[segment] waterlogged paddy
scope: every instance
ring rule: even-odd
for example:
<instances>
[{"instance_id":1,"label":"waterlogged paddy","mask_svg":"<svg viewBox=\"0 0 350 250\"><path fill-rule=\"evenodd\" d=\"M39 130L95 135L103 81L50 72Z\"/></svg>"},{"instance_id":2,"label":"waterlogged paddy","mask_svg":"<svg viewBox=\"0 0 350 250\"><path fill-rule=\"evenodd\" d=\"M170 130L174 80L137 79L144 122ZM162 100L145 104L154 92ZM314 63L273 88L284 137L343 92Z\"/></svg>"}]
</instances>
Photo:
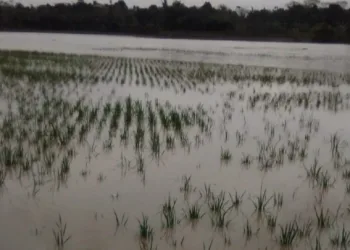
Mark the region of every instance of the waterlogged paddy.
<instances>
[{"instance_id":1,"label":"waterlogged paddy","mask_svg":"<svg viewBox=\"0 0 350 250\"><path fill-rule=\"evenodd\" d=\"M350 244L350 177L349 140L350 76L347 72L206 63L155 59L38 53L2 50L0 54L0 222L0 249L255 249L344 249Z\"/></svg>"}]
</instances>

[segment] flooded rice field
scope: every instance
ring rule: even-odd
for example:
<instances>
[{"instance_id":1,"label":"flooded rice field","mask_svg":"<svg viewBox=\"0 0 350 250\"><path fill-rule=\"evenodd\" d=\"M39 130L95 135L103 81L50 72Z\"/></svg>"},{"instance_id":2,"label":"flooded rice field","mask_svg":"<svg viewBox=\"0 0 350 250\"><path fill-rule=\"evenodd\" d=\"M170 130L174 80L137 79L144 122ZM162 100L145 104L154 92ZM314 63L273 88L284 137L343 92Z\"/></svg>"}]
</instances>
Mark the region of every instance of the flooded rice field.
<instances>
[{"instance_id":1,"label":"flooded rice field","mask_svg":"<svg viewBox=\"0 0 350 250\"><path fill-rule=\"evenodd\" d=\"M102 250L111 249L195 249L347 249L350 245L350 129L348 125L350 117L350 73L345 69L349 62L348 55L341 53L323 61L333 66L321 68L317 58L308 59L313 67L306 67L307 62L285 67L292 58L271 59L276 65L265 65L256 59L247 64L210 60L199 60L184 48L170 49L139 48L140 56L116 54L106 46L100 56L91 52L95 46L83 53L67 51L75 54L24 51L38 48L22 48L23 50L0 50L0 248L5 250L20 249ZM175 57L161 56L160 50ZM204 47L195 52L204 56ZM156 56L146 56L153 51ZM15 44L9 49L18 49Z\"/></svg>"}]
</instances>

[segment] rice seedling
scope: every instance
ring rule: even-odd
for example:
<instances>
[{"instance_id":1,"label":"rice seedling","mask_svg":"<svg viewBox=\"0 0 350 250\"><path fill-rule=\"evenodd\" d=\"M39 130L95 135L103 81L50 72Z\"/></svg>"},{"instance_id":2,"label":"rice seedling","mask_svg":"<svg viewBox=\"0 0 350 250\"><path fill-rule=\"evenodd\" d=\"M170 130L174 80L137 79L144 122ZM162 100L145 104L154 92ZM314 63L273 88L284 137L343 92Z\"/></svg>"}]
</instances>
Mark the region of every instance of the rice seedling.
<instances>
[{"instance_id":1,"label":"rice seedling","mask_svg":"<svg viewBox=\"0 0 350 250\"><path fill-rule=\"evenodd\" d=\"M274 231L276 227L277 223L277 215L268 214L266 220L267 218L267 224L268 228L270 231Z\"/></svg>"},{"instance_id":2,"label":"rice seedling","mask_svg":"<svg viewBox=\"0 0 350 250\"><path fill-rule=\"evenodd\" d=\"M166 137L166 149L169 150L174 150L175 146L175 138L172 136L168 134Z\"/></svg>"},{"instance_id":3,"label":"rice seedling","mask_svg":"<svg viewBox=\"0 0 350 250\"><path fill-rule=\"evenodd\" d=\"M201 209L202 207L197 203L195 203L191 205L188 204L186 209L183 209L183 212L184 216L187 220L194 221L201 219L205 214L206 213L201 213Z\"/></svg>"},{"instance_id":4,"label":"rice seedling","mask_svg":"<svg viewBox=\"0 0 350 250\"><path fill-rule=\"evenodd\" d=\"M60 248L58 249L63 249L66 243L71 239L71 235L69 236L66 235L67 224L65 223L63 223L61 215L59 215L58 223L57 221L56 224L56 229L52 229L53 233L56 247Z\"/></svg>"},{"instance_id":5,"label":"rice seedling","mask_svg":"<svg viewBox=\"0 0 350 250\"><path fill-rule=\"evenodd\" d=\"M99 173L97 179L97 180L99 183L103 182L106 178L105 174L104 176L103 173Z\"/></svg>"},{"instance_id":6,"label":"rice seedling","mask_svg":"<svg viewBox=\"0 0 350 250\"><path fill-rule=\"evenodd\" d=\"M326 190L333 186L336 181L334 178L332 181L332 177L329 175L328 171L324 171L326 172L321 172L319 179L317 179L317 182L318 186L324 190Z\"/></svg>"},{"instance_id":7,"label":"rice seedling","mask_svg":"<svg viewBox=\"0 0 350 250\"><path fill-rule=\"evenodd\" d=\"M248 220L247 220L245 225L244 228L243 233L246 239L246 241L249 241L251 239L253 232L252 233L252 228Z\"/></svg>"},{"instance_id":8,"label":"rice seedling","mask_svg":"<svg viewBox=\"0 0 350 250\"><path fill-rule=\"evenodd\" d=\"M291 222L283 226L280 226L280 232L278 240L281 247L291 247L293 244L295 242L298 231L296 226L294 222Z\"/></svg>"},{"instance_id":9,"label":"rice seedling","mask_svg":"<svg viewBox=\"0 0 350 250\"><path fill-rule=\"evenodd\" d=\"M213 193L212 188L211 190L211 185L209 184L208 186L205 182L204 185L204 196L206 201L207 201L212 198L214 194ZM200 192L201 196L203 196L201 190Z\"/></svg>"},{"instance_id":10,"label":"rice seedling","mask_svg":"<svg viewBox=\"0 0 350 250\"><path fill-rule=\"evenodd\" d=\"M346 230L344 226L344 224L341 232L338 231L331 236L330 237L330 242L333 247L340 247L340 249L347 249L350 245L350 231Z\"/></svg>"},{"instance_id":11,"label":"rice seedling","mask_svg":"<svg viewBox=\"0 0 350 250\"><path fill-rule=\"evenodd\" d=\"M148 240L152 240L154 235L154 231L152 227L149 224L149 218L143 214L142 213L142 218L141 220L137 219L139 224L139 234L141 239Z\"/></svg>"},{"instance_id":12,"label":"rice seedling","mask_svg":"<svg viewBox=\"0 0 350 250\"><path fill-rule=\"evenodd\" d=\"M230 151L227 149L225 149L225 150L221 148L221 161L226 162L230 161L232 159L232 155Z\"/></svg>"},{"instance_id":13,"label":"rice seedling","mask_svg":"<svg viewBox=\"0 0 350 250\"><path fill-rule=\"evenodd\" d=\"M138 173L144 173L145 171L145 161L143 156L142 153L138 153L136 157L136 168Z\"/></svg>"},{"instance_id":14,"label":"rice seedling","mask_svg":"<svg viewBox=\"0 0 350 250\"><path fill-rule=\"evenodd\" d=\"M330 137L329 142L331 145L331 150L330 148L331 154L333 158L340 154L340 149L343 148L347 146L347 142L345 141L340 139L340 137L336 131L335 133L331 134Z\"/></svg>"},{"instance_id":15,"label":"rice seedling","mask_svg":"<svg viewBox=\"0 0 350 250\"><path fill-rule=\"evenodd\" d=\"M103 149L105 152L109 152L111 151L113 147L113 143L111 138L108 139L103 142Z\"/></svg>"},{"instance_id":16,"label":"rice seedling","mask_svg":"<svg viewBox=\"0 0 350 250\"><path fill-rule=\"evenodd\" d=\"M250 166L253 160L251 156L249 155L247 155L243 154L241 160L241 165L246 167Z\"/></svg>"},{"instance_id":17,"label":"rice seedling","mask_svg":"<svg viewBox=\"0 0 350 250\"><path fill-rule=\"evenodd\" d=\"M208 202L208 205L211 212L218 213L224 210L229 202L226 198L226 193L222 191L217 195L215 195L213 194L207 202Z\"/></svg>"},{"instance_id":18,"label":"rice seedling","mask_svg":"<svg viewBox=\"0 0 350 250\"><path fill-rule=\"evenodd\" d=\"M232 207L236 208L236 209L242 204L244 195L245 195L245 192L241 193L243 194L238 194L238 193L236 190L235 193L234 197L230 194L229 194L231 201Z\"/></svg>"},{"instance_id":19,"label":"rice seedling","mask_svg":"<svg viewBox=\"0 0 350 250\"><path fill-rule=\"evenodd\" d=\"M323 208L323 207L318 211L316 207L314 207L316 217L317 221L317 225L319 229L325 229L330 227L333 223L332 221L331 223L331 218L328 210L325 212Z\"/></svg>"},{"instance_id":20,"label":"rice seedling","mask_svg":"<svg viewBox=\"0 0 350 250\"><path fill-rule=\"evenodd\" d=\"M350 179L350 170L344 170L342 174L343 179Z\"/></svg>"},{"instance_id":21,"label":"rice seedling","mask_svg":"<svg viewBox=\"0 0 350 250\"><path fill-rule=\"evenodd\" d=\"M191 176L189 176L183 175L182 179L183 185L180 189L181 192L188 193L192 191L191 178Z\"/></svg>"},{"instance_id":22,"label":"rice seedling","mask_svg":"<svg viewBox=\"0 0 350 250\"><path fill-rule=\"evenodd\" d=\"M6 146L4 146L1 151L0 154L0 163L6 167L11 168L9 167L14 167L17 163L16 157L16 153L14 149L10 147Z\"/></svg>"},{"instance_id":23,"label":"rice seedling","mask_svg":"<svg viewBox=\"0 0 350 250\"><path fill-rule=\"evenodd\" d=\"M174 228L177 222L176 217L176 212L175 207L176 203L176 199L172 199L169 194L168 200L162 205L162 214L161 219L162 217L162 223L163 227L168 228Z\"/></svg>"},{"instance_id":24,"label":"rice seedling","mask_svg":"<svg viewBox=\"0 0 350 250\"><path fill-rule=\"evenodd\" d=\"M273 197L274 196L271 196L269 197L268 198L266 188L263 192L262 189L261 187L259 196L256 196L255 199L251 199L255 208L255 210L259 213L265 212L267 206Z\"/></svg>"},{"instance_id":25,"label":"rice seedling","mask_svg":"<svg viewBox=\"0 0 350 250\"><path fill-rule=\"evenodd\" d=\"M60 173L63 174L67 174L70 170L70 160L68 156L64 156L61 163Z\"/></svg>"},{"instance_id":26,"label":"rice seedling","mask_svg":"<svg viewBox=\"0 0 350 250\"><path fill-rule=\"evenodd\" d=\"M153 241L154 241L153 238L153 236L151 239L147 241L143 240L140 240L139 242L140 246L140 250L157 250L158 248L159 247L152 245L154 244Z\"/></svg>"},{"instance_id":27,"label":"rice seedling","mask_svg":"<svg viewBox=\"0 0 350 250\"><path fill-rule=\"evenodd\" d=\"M310 219L305 222L301 224L298 224L296 221L295 224L297 228L297 234L299 238L309 238L311 236L312 230L312 223L311 219Z\"/></svg>"},{"instance_id":28,"label":"rice seedling","mask_svg":"<svg viewBox=\"0 0 350 250\"><path fill-rule=\"evenodd\" d=\"M203 250L211 250L212 248L213 243L213 239L212 239L209 244L208 246L208 248L204 242L203 243Z\"/></svg>"},{"instance_id":29,"label":"rice seedling","mask_svg":"<svg viewBox=\"0 0 350 250\"><path fill-rule=\"evenodd\" d=\"M273 201L274 207L281 208L283 204L283 193L274 193L273 196Z\"/></svg>"},{"instance_id":30,"label":"rice seedling","mask_svg":"<svg viewBox=\"0 0 350 250\"><path fill-rule=\"evenodd\" d=\"M320 179L321 174L322 170L322 166L319 166L317 158L315 158L313 163L312 165L309 169L305 168L307 175L308 178L314 181L316 181Z\"/></svg>"},{"instance_id":31,"label":"rice seedling","mask_svg":"<svg viewBox=\"0 0 350 250\"><path fill-rule=\"evenodd\" d=\"M322 250L322 248L320 240L317 236L315 240L315 245L313 245L311 246L311 250Z\"/></svg>"},{"instance_id":32,"label":"rice seedling","mask_svg":"<svg viewBox=\"0 0 350 250\"><path fill-rule=\"evenodd\" d=\"M350 183L347 183L346 186L345 190L347 194L350 194Z\"/></svg>"},{"instance_id":33,"label":"rice seedling","mask_svg":"<svg viewBox=\"0 0 350 250\"><path fill-rule=\"evenodd\" d=\"M128 217L124 212L120 218L120 215L119 217L117 213L113 208L114 217L115 215L116 226L117 230L120 226L126 227L126 226L128 222Z\"/></svg>"},{"instance_id":34,"label":"rice seedling","mask_svg":"<svg viewBox=\"0 0 350 250\"><path fill-rule=\"evenodd\" d=\"M149 148L150 146L152 156L156 159L159 159L160 157L161 151L160 147L161 147L160 141L160 137L158 133L156 131L152 131L150 136L149 143Z\"/></svg>"},{"instance_id":35,"label":"rice seedling","mask_svg":"<svg viewBox=\"0 0 350 250\"><path fill-rule=\"evenodd\" d=\"M231 211L231 209L230 208L226 208L216 212L216 213L211 214L211 218L212 226L215 228L223 229L224 228L228 228L232 220L230 219L228 219L229 214Z\"/></svg>"},{"instance_id":36,"label":"rice seedling","mask_svg":"<svg viewBox=\"0 0 350 250\"><path fill-rule=\"evenodd\" d=\"M2 187L4 185L6 177L7 174L5 169L0 168L0 187Z\"/></svg>"}]
</instances>

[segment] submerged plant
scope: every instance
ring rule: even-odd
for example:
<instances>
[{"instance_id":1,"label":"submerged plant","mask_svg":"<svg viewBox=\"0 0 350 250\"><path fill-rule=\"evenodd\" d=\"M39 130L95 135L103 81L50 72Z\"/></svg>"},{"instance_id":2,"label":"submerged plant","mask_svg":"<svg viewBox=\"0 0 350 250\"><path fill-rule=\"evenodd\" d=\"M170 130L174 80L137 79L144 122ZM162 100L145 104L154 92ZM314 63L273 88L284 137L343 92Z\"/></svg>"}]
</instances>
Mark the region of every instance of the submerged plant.
<instances>
[{"instance_id":1,"label":"submerged plant","mask_svg":"<svg viewBox=\"0 0 350 250\"><path fill-rule=\"evenodd\" d=\"M350 231L348 231L344 228L344 224L341 232L337 232L333 235L330 238L331 245L335 247L339 247L342 249L347 249L350 245Z\"/></svg>"},{"instance_id":2,"label":"submerged plant","mask_svg":"<svg viewBox=\"0 0 350 250\"><path fill-rule=\"evenodd\" d=\"M319 166L317 158L315 158L313 163L311 167L308 169L306 169L307 175L308 178L315 181L319 180L319 179L321 175L322 170L322 166Z\"/></svg>"},{"instance_id":3,"label":"submerged plant","mask_svg":"<svg viewBox=\"0 0 350 250\"><path fill-rule=\"evenodd\" d=\"M296 222L295 222L297 229L297 234L299 238L306 238L310 237L310 236L312 232L312 223L311 219L310 219L305 222L301 224L299 224Z\"/></svg>"},{"instance_id":4,"label":"submerged plant","mask_svg":"<svg viewBox=\"0 0 350 250\"><path fill-rule=\"evenodd\" d=\"M232 155L230 151L227 149L223 150L225 149L221 149L221 161L227 162L231 160L232 159Z\"/></svg>"},{"instance_id":5,"label":"submerged plant","mask_svg":"<svg viewBox=\"0 0 350 250\"><path fill-rule=\"evenodd\" d=\"M251 239L253 232L252 233L252 228L248 220L247 220L245 225L244 228L243 233L247 241Z\"/></svg>"},{"instance_id":6,"label":"submerged plant","mask_svg":"<svg viewBox=\"0 0 350 250\"><path fill-rule=\"evenodd\" d=\"M117 213L113 208L114 217L115 215L116 226L117 230L120 226L122 226L126 227L127 221L128 223L128 218L125 214L124 212L120 218Z\"/></svg>"},{"instance_id":7,"label":"submerged plant","mask_svg":"<svg viewBox=\"0 0 350 250\"><path fill-rule=\"evenodd\" d=\"M176 212L175 207L176 203L176 199L173 199L169 196L167 201L162 205L162 215L163 227L168 228L174 228L174 227L176 224Z\"/></svg>"},{"instance_id":8,"label":"submerged plant","mask_svg":"<svg viewBox=\"0 0 350 250\"><path fill-rule=\"evenodd\" d=\"M315 213L316 215L318 228L322 229L329 228L332 224L331 219L329 214L329 210L328 209L325 213L322 207L319 212L316 208L317 207L314 207Z\"/></svg>"},{"instance_id":9,"label":"submerged plant","mask_svg":"<svg viewBox=\"0 0 350 250\"><path fill-rule=\"evenodd\" d=\"M229 208L224 208L212 214L211 217L212 226L216 228L222 229L224 228L228 228L228 227L232 220L228 219L229 212L232 210Z\"/></svg>"},{"instance_id":10,"label":"submerged plant","mask_svg":"<svg viewBox=\"0 0 350 250\"><path fill-rule=\"evenodd\" d=\"M7 173L6 175L6 170L1 168L0 169L0 186L1 188L4 184L6 177Z\"/></svg>"},{"instance_id":11,"label":"submerged plant","mask_svg":"<svg viewBox=\"0 0 350 250\"><path fill-rule=\"evenodd\" d=\"M261 188L259 196L256 196L252 201L256 211L259 213L265 212L267 206L273 197L273 196L268 197L266 193L267 193L266 188L263 192Z\"/></svg>"},{"instance_id":12,"label":"submerged plant","mask_svg":"<svg viewBox=\"0 0 350 250\"><path fill-rule=\"evenodd\" d=\"M153 238L154 232L153 228L149 225L149 218L143 214L141 220L138 220L139 224L139 234L141 238L141 239L148 240L152 240Z\"/></svg>"},{"instance_id":13,"label":"submerged plant","mask_svg":"<svg viewBox=\"0 0 350 250\"><path fill-rule=\"evenodd\" d=\"M56 229L53 229L53 233L55 241L56 247L58 247L60 249L64 248L64 246L71 238L71 236L66 237L68 236L66 234L67 224L62 222L62 219L60 214L58 222L56 222Z\"/></svg>"},{"instance_id":14,"label":"submerged plant","mask_svg":"<svg viewBox=\"0 0 350 250\"><path fill-rule=\"evenodd\" d=\"M279 244L283 247L288 247L292 246L296 238L298 231L296 226L294 222L291 222L283 226L280 226Z\"/></svg>"},{"instance_id":15,"label":"submerged plant","mask_svg":"<svg viewBox=\"0 0 350 250\"><path fill-rule=\"evenodd\" d=\"M191 181L191 176L187 176L185 175L182 177L183 185L180 189L181 192L187 193L191 192L192 188Z\"/></svg>"},{"instance_id":16,"label":"submerged plant","mask_svg":"<svg viewBox=\"0 0 350 250\"><path fill-rule=\"evenodd\" d=\"M315 245L313 245L311 246L311 250L322 250L321 243L318 237L316 237L315 241Z\"/></svg>"},{"instance_id":17,"label":"submerged plant","mask_svg":"<svg viewBox=\"0 0 350 250\"><path fill-rule=\"evenodd\" d=\"M274 231L276 227L277 223L277 214L276 216L269 214L268 213L266 220L267 218L267 224L268 228L270 231Z\"/></svg>"},{"instance_id":18,"label":"submerged plant","mask_svg":"<svg viewBox=\"0 0 350 250\"><path fill-rule=\"evenodd\" d=\"M189 203L186 209L183 209L184 217L189 220L192 221L198 220L202 218L204 215L204 213L201 213L201 207L198 203L194 203L196 204L189 205Z\"/></svg>"},{"instance_id":19,"label":"submerged plant","mask_svg":"<svg viewBox=\"0 0 350 250\"><path fill-rule=\"evenodd\" d=\"M274 193L273 198L273 202L274 206L279 208L282 207L283 203L283 193Z\"/></svg>"},{"instance_id":20,"label":"submerged plant","mask_svg":"<svg viewBox=\"0 0 350 250\"><path fill-rule=\"evenodd\" d=\"M213 239L212 239L209 244L207 248L205 243L203 243L203 250L211 250L213 242Z\"/></svg>"},{"instance_id":21,"label":"submerged plant","mask_svg":"<svg viewBox=\"0 0 350 250\"><path fill-rule=\"evenodd\" d=\"M238 208L242 203L243 201L243 197L245 194L245 192L241 193L243 194L238 194L238 192L236 191L234 196L233 196L230 194L229 193L232 205L234 208Z\"/></svg>"},{"instance_id":22,"label":"submerged plant","mask_svg":"<svg viewBox=\"0 0 350 250\"><path fill-rule=\"evenodd\" d=\"M226 208L229 201L226 198L226 193L222 191L217 195L215 195L213 194L208 201L208 205L211 212L218 213L222 211Z\"/></svg>"}]
</instances>

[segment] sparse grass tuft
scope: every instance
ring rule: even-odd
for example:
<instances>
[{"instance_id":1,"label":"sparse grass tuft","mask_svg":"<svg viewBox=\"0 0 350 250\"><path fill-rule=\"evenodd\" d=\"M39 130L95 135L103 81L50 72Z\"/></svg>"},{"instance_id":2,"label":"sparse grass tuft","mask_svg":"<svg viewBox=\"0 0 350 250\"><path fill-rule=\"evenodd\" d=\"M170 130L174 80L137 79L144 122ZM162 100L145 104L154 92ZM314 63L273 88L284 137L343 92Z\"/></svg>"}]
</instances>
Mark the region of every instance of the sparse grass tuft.
<instances>
[{"instance_id":1,"label":"sparse grass tuft","mask_svg":"<svg viewBox=\"0 0 350 250\"><path fill-rule=\"evenodd\" d=\"M126 227L127 221L128 223L128 218L125 214L124 212L120 218L117 213L113 208L113 212L115 217L116 222L116 226L118 229L121 225L122 226Z\"/></svg>"},{"instance_id":2,"label":"sparse grass tuft","mask_svg":"<svg viewBox=\"0 0 350 250\"><path fill-rule=\"evenodd\" d=\"M312 232L312 222L310 218L309 220L303 223L304 224L299 224L296 222L295 222L297 229L297 234L299 238L309 238Z\"/></svg>"},{"instance_id":3,"label":"sparse grass tuft","mask_svg":"<svg viewBox=\"0 0 350 250\"><path fill-rule=\"evenodd\" d=\"M267 224L268 228L270 231L274 231L276 227L277 223L277 214L276 216L269 214L267 216Z\"/></svg>"},{"instance_id":4,"label":"sparse grass tuft","mask_svg":"<svg viewBox=\"0 0 350 250\"><path fill-rule=\"evenodd\" d=\"M334 247L340 247L340 249L347 249L350 245L350 231L348 231L344 228L344 224L341 232L337 232L333 235L330 238L331 245Z\"/></svg>"},{"instance_id":5,"label":"sparse grass tuft","mask_svg":"<svg viewBox=\"0 0 350 250\"><path fill-rule=\"evenodd\" d=\"M281 208L283 204L283 193L274 193L273 197L273 201L274 207Z\"/></svg>"},{"instance_id":6,"label":"sparse grass tuft","mask_svg":"<svg viewBox=\"0 0 350 250\"><path fill-rule=\"evenodd\" d=\"M53 233L55 241L56 247L59 247L57 248L62 249L67 242L71 239L71 236L68 236L67 238L66 234L67 224L65 223L63 223L61 215L59 215L59 219L57 223L56 221L56 229L53 229Z\"/></svg>"},{"instance_id":7,"label":"sparse grass tuft","mask_svg":"<svg viewBox=\"0 0 350 250\"><path fill-rule=\"evenodd\" d=\"M296 226L294 222L291 222L283 226L280 226L279 244L283 247L291 247L296 239L296 238L298 231Z\"/></svg>"},{"instance_id":8,"label":"sparse grass tuft","mask_svg":"<svg viewBox=\"0 0 350 250\"><path fill-rule=\"evenodd\" d=\"M201 213L201 206L197 203L190 205L187 206L187 209L183 209L184 217L189 220L193 221L201 219L204 215L204 213Z\"/></svg>"},{"instance_id":9,"label":"sparse grass tuft","mask_svg":"<svg viewBox=\"0 0 350 250\"><path fill-rule=\"evenodd\" d=\"M317 220L317 224L319 229L323 229L328 228L330 227L332 223L331 224L331 219L329 214L329 210L328 209L325 213L322 207L319 212L315 206L314 208Z\"/></svg>"},{"instance_id":10,"label":"sparse grass tuft","mask_svg":"<svg viewBox=\"0 0 350 250\"><path fill-rule=\"evenodd\" d=\"M141 239L148 240L152 240L154 235L154 231L152 227L149 224L149 218L143 214L141 220L138 220L139 224L139 234L141 238Z\"/></svg>"},{"instance_id":11,"label":"sparse grass tuft","mask_svg":"<svg viewBox=\"0 0 350 250\"><path fill-rule=\"evenodd\" d=\"M4 185L6 177L7 174L5 169L0 168L0 187L2 187Z\"/></svg>"},{"instance_id":12,"label":"sparse grass tuft","mask_svg":"<svg viewBox=\"0 0 350 250\"><path fill-rule=\"evenodd\" d=\"M245 192L241 193L243 194L238 194L238 193L236 190L235 193L234 197L230 194L229 193L231 201L233 207L237 209L242 203L243 202L243 198L245 194Z\"/></svg>"},{"instance_id":13,"label":"sparse grass tuft","mask_svg":"<svg viewBox=\"0 0 350 250\"><path fill-rule=\"evenodd\" d=\"M266 188L263 192L261 188L259 196L256 196L254 200L253 198L252 201L256 211L260 213L265 212L267 206L273 197L273 196L268 197L266 193L267 193Z\"/></svg>"},{"instance_id":14,"label":"sparse grass tuft","mask_svg":"<svg viewBox=\"0 0 350 250\"><path fill-rule=\"evenodd\" d=\"M225 149L221 149L221 161L226 162L230 161L232 159L232 155L230 151L227 149L223 150Z\"/></svg>"},{"instance_id":15,"label":"sparse grass tuft","mask_svg":"<svg viewBox=\"0 0 350 250\"><path fill-rule=\"evenodd\" d=\"M252 233L252 228L248 220L247 220L245 225L244 228L243 233L246 239L246 241L250 240L252 236L253 232Z\"/></svg>"},{"instance_id":16,"label":"sparse grass tuft","mask_svg":"<svg viewBox=\"0 0 350 250\"><path fill-rule=\"evenodd\" d=\"M167 201L162 205L162 219L163 227L168 228L174 228L176 224L176 212L175 207L176 203L176 199L173 199L169 196Z\"/></svg>"},{"instance_id":17,"label":"sparse grass tuft","mask_svg":"<svg viewBox=\"0 0 350 250\"><path fill-rule=\"evenodd\" d=\"M180 189L181 192L188 193L192 191L191 178L191 176L189 176L183 175L182 179L183 183L183 185Z\"/></svg>"}]
</instances>

